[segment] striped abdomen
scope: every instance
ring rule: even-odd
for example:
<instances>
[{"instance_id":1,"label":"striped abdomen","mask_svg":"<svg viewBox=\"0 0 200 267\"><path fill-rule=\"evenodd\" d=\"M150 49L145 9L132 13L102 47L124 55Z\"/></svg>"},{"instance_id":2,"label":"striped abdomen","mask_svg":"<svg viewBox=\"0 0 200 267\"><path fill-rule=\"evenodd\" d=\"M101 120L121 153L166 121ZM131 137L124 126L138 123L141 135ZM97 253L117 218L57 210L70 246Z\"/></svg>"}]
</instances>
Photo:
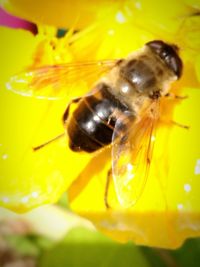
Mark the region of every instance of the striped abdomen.
<instances>
[{"instance_id":1,"label":"striped abdomen","mask_svg":"<svg viewBox=\"0 0 200 267\"><path fill-rule=\"evenodd\" d=\"M103 84L99 84L99 89L95 93L85 97L81 99L76 109L73 113L70 119L68 126L69 144L70 148L74 151L81 151L92 152L97 150L111 143L112 139L113 132L116 120L115 114L119 114L127 110L127 106L121 103L116 97L112 95L107 85Z\"/></svg>"}]
</instances>

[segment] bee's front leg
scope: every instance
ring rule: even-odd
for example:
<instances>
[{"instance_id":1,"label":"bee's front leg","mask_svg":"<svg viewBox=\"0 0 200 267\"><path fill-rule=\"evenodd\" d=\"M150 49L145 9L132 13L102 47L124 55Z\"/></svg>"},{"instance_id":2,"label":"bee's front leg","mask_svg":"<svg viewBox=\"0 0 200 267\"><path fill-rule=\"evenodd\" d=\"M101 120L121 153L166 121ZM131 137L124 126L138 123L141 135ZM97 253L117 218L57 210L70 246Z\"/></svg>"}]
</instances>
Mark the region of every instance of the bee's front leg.
<instances>
[{"instance_id":1,"label":"bee's front leg","mask_svg":"<svg viewBox=\"0 0 200 267\"><path fill-rule=\"evenodd\" d=\"M188 98L188 96L187 95L183 96L177 95L173 93L168 93L164 96L170 98L170 99L179 100L183 100Z\"/></svg>"}]
</instances>

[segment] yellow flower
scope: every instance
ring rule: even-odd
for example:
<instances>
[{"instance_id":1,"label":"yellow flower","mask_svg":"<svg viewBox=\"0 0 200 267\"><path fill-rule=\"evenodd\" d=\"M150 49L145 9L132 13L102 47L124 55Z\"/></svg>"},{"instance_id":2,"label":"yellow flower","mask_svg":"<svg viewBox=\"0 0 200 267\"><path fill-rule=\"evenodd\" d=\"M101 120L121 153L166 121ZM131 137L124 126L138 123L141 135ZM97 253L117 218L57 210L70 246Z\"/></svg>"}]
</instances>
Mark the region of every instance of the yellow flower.
<instances>
[{"instance_id":1,"label":"yellow flower","mask_svg":"<svg viewBox=\"0 0 200 267\"><path fill-rule=\"evenodd\" d=\"M56 202L62 193L68 189L68 194L71 207L74 211L90 220L102 231L113 238L121 242L132 240L139 244L172 248L179 247L186 237L200 236L200 206L199 202L200 184L200 148L199 134L200 68L200 18L198 11L198 1L161 2L155 1L73 1L73 5L68 1L24 1L11 0L4 3L7 9L17 15L37 23L82 30L73 35L73 30L68 32L65 37L58 40L55 36L56 30L52 27L41 27L38 35L34 36L29 33L1 28L1 36L4 41L1 48L2 58L1 67L4 71L1 80L2 87L1 94L1 122L3 130L0 135L1 170L0 185L0 202L2 206L21 212L39 205ZM66 137L36 152L32 152L32 147L42 143L63 132L61 119L69 99L54 101L44 100L19 96L7 91L3 85L10 76L31 65L35 66L65 62L93 59L118 58L127 56L130 52L143 46L146 42L155 39L162 39L168 42L176 43L181 49L181 54L184 64L184 71L183 78L173 86L173 90L177 91L181 90L182 95L188 94L188 98L176 104L173 115L173 120L179 123L189 125L191 129L185 130L179 127L171 127L167 140L165 134L169 127L165 125L158 130L152 166L144 192L136 205L127 210L119 206L112 183L110 188L108 198L112 209L106 210L104 200L105 187L107 172L110 167L110 147L96 156L85 154L76 153L69 150ZM158 168L159 160L163 154L166 150L166 163ZM166 111L169 112L173 104L166 104ZM85 85L80 80L80 95ZM169 171L167 178L165 169Z\"/></svg>"}]
</instances>

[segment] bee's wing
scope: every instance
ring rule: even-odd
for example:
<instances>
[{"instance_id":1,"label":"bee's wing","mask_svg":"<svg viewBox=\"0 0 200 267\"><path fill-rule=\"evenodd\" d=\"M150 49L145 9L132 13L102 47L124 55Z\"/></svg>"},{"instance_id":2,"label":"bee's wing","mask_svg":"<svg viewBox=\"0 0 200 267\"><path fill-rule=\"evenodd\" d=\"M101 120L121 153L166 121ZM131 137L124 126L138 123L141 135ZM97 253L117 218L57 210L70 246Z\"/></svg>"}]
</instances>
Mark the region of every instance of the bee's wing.
<instances>
[{"instance_id":1,"label":"bee's wing","mask_svg":"<svg viewBox=\"0 0 200 267\"><path fill-rule=\"evenodd\" d=\"M102 75L110 70L116 64L117 60L105 60L103 61L96 61L80 62L46 66L33 69L20 73L10 78L6 85L7 89L24 96L28 96L32 97L50 99L56 99L61 98L65 96L75 97L80 96L80 91L83 95L88 91L88 87L93 83ZM83 82L83 88L80 89L80 82Z\"/></svg>"},{"instance_id":2,"label":"bee's wing","mask_svg":"<svg viewBox=\"0 0 200 267\"><path fill-rule=\"evenodd\" d=\"M134 205L140 197L143 192L147 179L151 162L154 144L155 130L159 115L159 103L156 99L141 115L141 119L138 121L134 121L134 114L133 116L130 114L129 118L126 116L117 120L115 128L113 135L112 158L112 170L114 182L115 187L118 199L121 205L127 208Z\"/></svg>"}]
</instances>

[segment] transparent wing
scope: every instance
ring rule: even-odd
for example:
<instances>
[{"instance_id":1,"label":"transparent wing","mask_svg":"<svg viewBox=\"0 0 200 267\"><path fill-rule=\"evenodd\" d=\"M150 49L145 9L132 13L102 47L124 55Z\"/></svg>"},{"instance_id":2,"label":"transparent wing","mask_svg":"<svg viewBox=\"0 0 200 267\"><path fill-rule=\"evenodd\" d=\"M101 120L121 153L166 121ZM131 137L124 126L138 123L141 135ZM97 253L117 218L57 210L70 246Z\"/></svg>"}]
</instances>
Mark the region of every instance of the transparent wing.
<instances>
[{"instance_id":1,"label":"transparent wing","mask_svg":"<svg viewBox=\"0 0 200 267\"><path fill-rule=\"evenodd\" d=\"M134 115L130 114L128 117L126 116L117 120L113 136L112 157L112 166L113 178L116 191L117 195L119 201L122 206L127 208L135 204L138 200L143 192L148 176L149 171L152 158L153 149L154 145L155 133L156 126L159 116L159 103L156 99L141 115L141 119L137 121L134 119Z\"/></svg>"},{"instance_id":2,"label":"transparent wing","mask_svg":"<svg viewBox=\"0 0 200 267\"><path fill-rule=\"evenodd\" d=\"M88 92L88 86L91 86L99 77L107 72L116 65L117 60L105 60L103 61L96 61L80 62L64 64L56 65L51 65L29 70L18 74L10 78L6 85L7 89L24 96L49 99L56 99L61 98L66 96L75 97L80 96L79 89L82 94ZM80 83L83 82L82 86L80 90Z\"/></svg>"}]
</instances>

